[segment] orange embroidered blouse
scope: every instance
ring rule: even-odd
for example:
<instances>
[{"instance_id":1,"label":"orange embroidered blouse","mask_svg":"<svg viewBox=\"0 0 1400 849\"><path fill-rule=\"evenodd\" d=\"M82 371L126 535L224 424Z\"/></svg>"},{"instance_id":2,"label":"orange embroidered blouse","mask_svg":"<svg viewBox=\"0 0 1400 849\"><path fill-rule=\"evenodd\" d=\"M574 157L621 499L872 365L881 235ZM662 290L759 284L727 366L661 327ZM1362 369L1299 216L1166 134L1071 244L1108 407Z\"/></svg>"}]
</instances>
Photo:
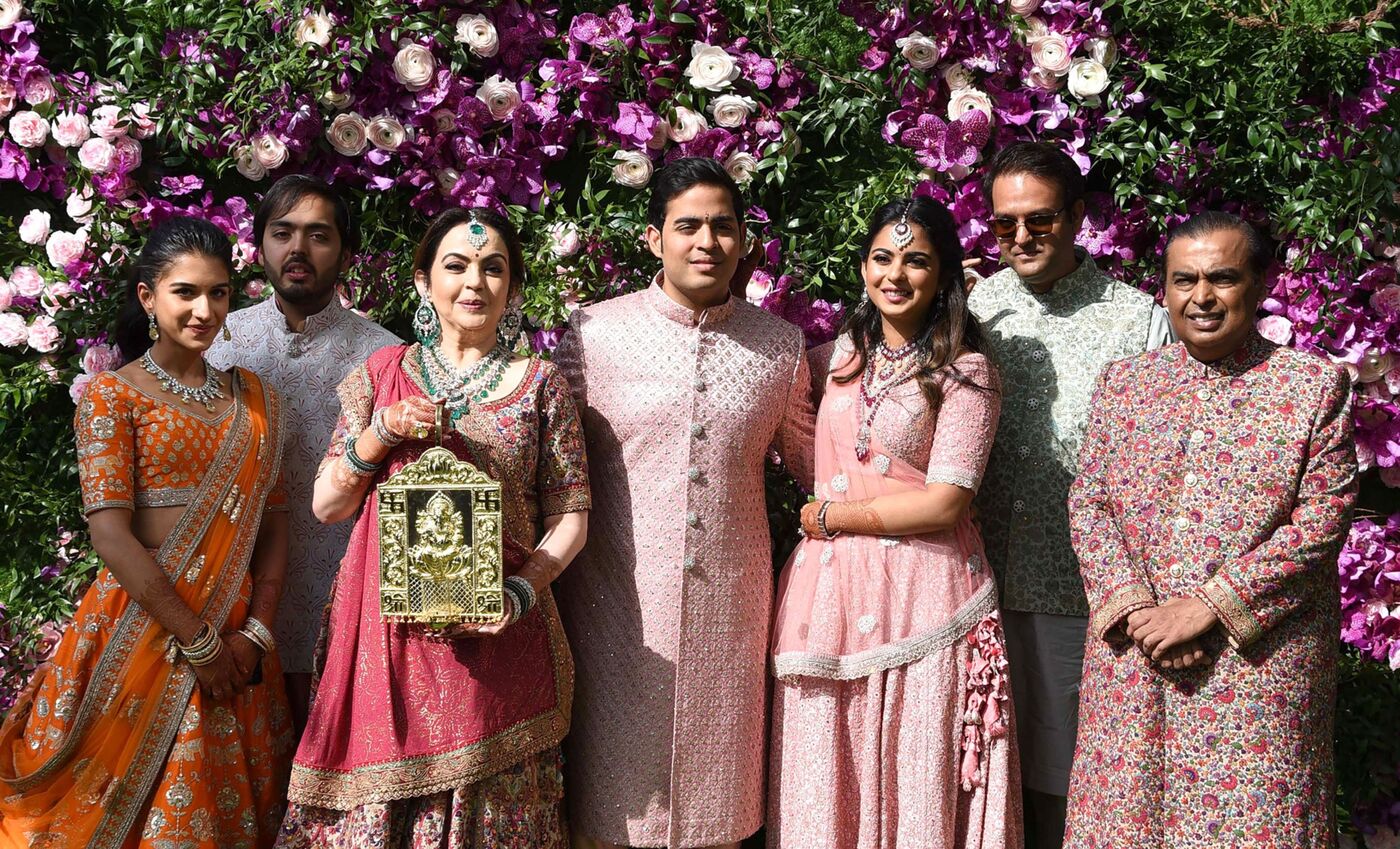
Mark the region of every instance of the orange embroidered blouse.
<instances>
[{"instance_id":1,"label":"orange embroidered blouse","mask_svg":"<svg viewBox=\"0 0 1400 849\"><path fill-rule=\"evenodd\" d=\"M187 504L205 474L210 471L233 418L235 404L213 419L202 418L181 402L152 397L115 372L107 371L92 378L77 407L74 423L80 480L85 515L101 509L182 506ZM266 501L267 510L287 510L285 491L280 481ZM232 388L239 404L246 385L236 369Z\"/></svg>"}]
</instances>

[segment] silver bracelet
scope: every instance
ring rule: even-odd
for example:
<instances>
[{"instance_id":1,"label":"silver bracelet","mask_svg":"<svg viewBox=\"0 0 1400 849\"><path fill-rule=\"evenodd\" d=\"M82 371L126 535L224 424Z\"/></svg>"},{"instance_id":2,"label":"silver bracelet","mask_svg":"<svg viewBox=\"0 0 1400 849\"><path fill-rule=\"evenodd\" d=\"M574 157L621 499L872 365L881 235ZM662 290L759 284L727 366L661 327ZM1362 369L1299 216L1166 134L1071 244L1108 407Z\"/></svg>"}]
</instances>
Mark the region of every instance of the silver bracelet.
<instances>
[{"instance_id":1,"label":"silver bracelet","mask_svg":"<svg viewBox=\"0 0 1400 849\"><path fill-rule=\"evenodd\" d=\"M384 422L384 416L385 408L378 408L373 412L370 422L372 431L377 439L387 447L394 447L401 443L404 439L389 431Z\"/></svg>"},{"instance_id":2,"label":"silver bracelet","mask_svg":"<svg viewBox=\"0 0 1400 849\"><path fill-rule=\"evenodd\" d=\"M535 605L537 601L537 594L530 582L521 576L514 575L506 578L504 582L504 587L518 602L515 615L511 621L517 621L528 613Z\"/></svg>"},{"instance_id":3,"label":"silver bracelet","mask_svg":"<svg viewBox=\"0 0 1400 849\"><path fill-rule=\"evenodd\" d=\"M252 642L262 650L263 654L267 654L273 651L276 645L276 640L270 629L259 620L249 616L245 621L241 631Z\"/></svg>"}]
</instances>

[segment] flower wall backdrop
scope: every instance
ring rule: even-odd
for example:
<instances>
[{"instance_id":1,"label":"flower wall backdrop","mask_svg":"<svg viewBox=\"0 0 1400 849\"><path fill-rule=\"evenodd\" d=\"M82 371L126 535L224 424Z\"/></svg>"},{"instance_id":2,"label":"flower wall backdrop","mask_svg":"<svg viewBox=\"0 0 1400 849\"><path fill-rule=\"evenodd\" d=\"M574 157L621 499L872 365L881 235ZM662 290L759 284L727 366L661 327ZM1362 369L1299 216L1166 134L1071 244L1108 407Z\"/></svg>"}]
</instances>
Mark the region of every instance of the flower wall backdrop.
<instances>
[{"instance_id":1,"label":"flower wall backdrop","mask_svg":"<svg viewBox=\"0 0 1400 849\"><path fill-rule=\"evenodd\" d=\"M1085 0L824 0L632 0L614 5L418 0L139 3L128 0L0 0L0 482L8 496L0 504L0 708L47 652L96 564L83 536L70 431L74 399L90 376L117 363L107 335L131 256L150 227L175 214L208 217L231 234L247 299L266 296L251 238L252 208L273 179L286 173L313 172L345 188L363 224L363 245L343 298L403 333L411 291L405 270L426 217L451 205L489 205L510 213L528 237L527 308L537 349L551 350L570 309L644 285L656 265L641 245L646 188L656 168L678 155L714 156L747 190L764 257L747 297L801 326L813 344L831 337L855 288L853 254L864 220L886 199L920 192L949 205L968 251L991 270L997 257L977 179L979 164L1013 139L1046 139L1061 145L1088 174L1092 192L1082 245L1104 266L1152 291L1165 229L1200 208L1226 207L1262 224L1280 241L1283 262L1259 318L1264 335L1344 362L1355 378L1358 449L1365 472L1361 516L1338 563L1346 660L1338 736L1344 817L1364 840L1380 846L1400 832L1400 743L1387 725L1400 705L1400 425L1399 132L1400 49L1393 47L1397 14L1363 0ZM773 511L790 528L790 503L775 485Z\"/></svg>"}]
</instances>

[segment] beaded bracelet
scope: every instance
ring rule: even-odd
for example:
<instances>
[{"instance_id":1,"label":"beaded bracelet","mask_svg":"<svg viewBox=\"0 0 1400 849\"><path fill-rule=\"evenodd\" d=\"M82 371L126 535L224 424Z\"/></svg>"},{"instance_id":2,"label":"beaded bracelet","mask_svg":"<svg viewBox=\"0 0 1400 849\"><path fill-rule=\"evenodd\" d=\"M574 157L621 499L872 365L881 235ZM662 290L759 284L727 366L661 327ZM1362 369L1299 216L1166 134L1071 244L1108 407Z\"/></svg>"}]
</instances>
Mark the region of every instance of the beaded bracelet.
<instances>
[{"instance_id":1,"label":"beaded bracelet","mask_svg":"<svg viewBox=\"0 0 1400 849\"><path fill-rule=\"evenodd\" d=\"M346 440L345 459L355 473L362 476L374 475L381 467L382 463L371 463L360 458L355 450L356 438L352 436Z\"/></svg>"},{"instance_id":2,"label":"beaded bracelet","mask_svg":"<svg viewBox=\"0 0 1400 849\"><path fill-rule=\"evenodd\" d=\"M383 444L388 447L393 447L398 445L403 441L403 437L398 436L389 431L384 421L385 408L380 408L375 410L371 418L370 424L375 437Z\"/></svg>"}]
</instances>

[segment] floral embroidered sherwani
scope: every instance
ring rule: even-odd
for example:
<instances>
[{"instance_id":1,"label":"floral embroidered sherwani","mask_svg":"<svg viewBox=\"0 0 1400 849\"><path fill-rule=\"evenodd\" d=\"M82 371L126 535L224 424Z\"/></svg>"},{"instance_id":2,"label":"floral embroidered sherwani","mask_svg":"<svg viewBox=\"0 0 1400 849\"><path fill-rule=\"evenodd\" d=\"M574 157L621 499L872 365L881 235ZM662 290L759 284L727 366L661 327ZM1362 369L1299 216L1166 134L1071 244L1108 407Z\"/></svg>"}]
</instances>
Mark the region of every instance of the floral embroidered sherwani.
<instances>
[{"instance_id":1,"label":"floral embroidered sherwani","mask_svg":"<svg viewBox=\"0 0 1400 849\"><path fill-rule=\"evenodd\" d=\"M1214 364L1201 364L1176 345L1111 365L1100 379L1070 504L1072 530L1091 610L1078 743L1070 792L1066 847L1089 849L1330 847L1335 844L1332 743L1339 619L1335 566L1354 502L1356 465L1348 379L1343 371L1319 357L1271 344L1256 335L1232 355ZM1214 664L1178 672L1154 669L1125 637L1122 620L1133 610L1185 595L1201 599L1222 623L1201 638Z\"/></svg>"},{"instance_id":2,"label":"floral embroidered sherwani","mask_svg":"<svg viewBox=\"0 0 1400 849\"><path fill-rule=\"evenodd\" d=\"M384 328L342 306L336 297L321 311L307 318L301 332L292 332L274 297L228 315L227 324L232 341L219 341L208 351L207 360L221 369L237 364L254 372L281 395L286 412L284 477L290 514L289 560L284 589L274 628L285 673L312 673L312 658L332 584L353 526L351 520L328 526L317 521L309 508L318 465L325 454L341 410L336 388L346 375L381 347L399 343L399 339Z\"/></svg>"},{"instance_id":3,"label":"floral embroidered sherwani","mask_svg":"<svg viewBox=\"0 0 1400 849\"><path fill-rule=\"evenodd\" d=\"M735 297L696 316L653 285L646 290L578 310L556 356L578 401L592 474L594 497L587 546L559 581L557 595L577 664L573 726L566 742L566 784L572 827L592 837L629 846L703 846L742 839L760 828L764 811L766 659L773 592L773 570L764 489L764 454L774 446L800 482L810 487L814 428L809 373L801 330Z\"/></svg>"}]
</instances>

